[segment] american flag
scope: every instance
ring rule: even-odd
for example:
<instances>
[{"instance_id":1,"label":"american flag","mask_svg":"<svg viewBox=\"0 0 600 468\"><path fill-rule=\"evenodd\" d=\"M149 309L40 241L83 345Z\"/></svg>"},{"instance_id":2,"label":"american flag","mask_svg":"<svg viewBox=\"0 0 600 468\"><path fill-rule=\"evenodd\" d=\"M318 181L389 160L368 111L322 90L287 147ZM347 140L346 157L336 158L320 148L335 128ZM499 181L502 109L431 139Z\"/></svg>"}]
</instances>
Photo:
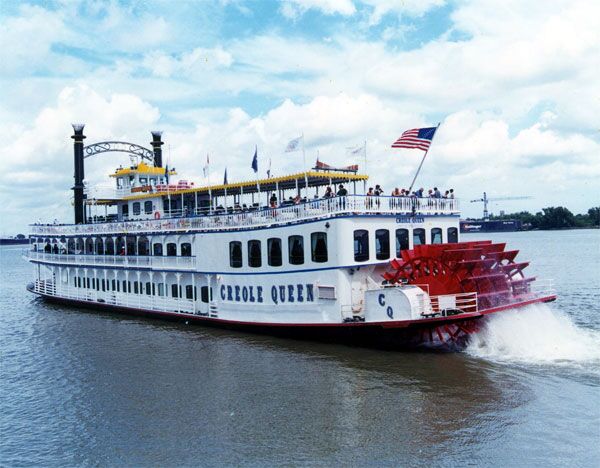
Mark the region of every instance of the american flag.
<instances>
[{"instance_id":1,"label":"american flag","mask_svg":"<svg viewBox=\"0 0 600 468\"><path fill-rule=\"evenodd\" d=\"M429 148L432 140L437 129L437 127L429 127L427 128L418 128L405 131L400 138L399 138L392 144L391 148L415 148L427 151Z\"/></svg>"}]
</instances>

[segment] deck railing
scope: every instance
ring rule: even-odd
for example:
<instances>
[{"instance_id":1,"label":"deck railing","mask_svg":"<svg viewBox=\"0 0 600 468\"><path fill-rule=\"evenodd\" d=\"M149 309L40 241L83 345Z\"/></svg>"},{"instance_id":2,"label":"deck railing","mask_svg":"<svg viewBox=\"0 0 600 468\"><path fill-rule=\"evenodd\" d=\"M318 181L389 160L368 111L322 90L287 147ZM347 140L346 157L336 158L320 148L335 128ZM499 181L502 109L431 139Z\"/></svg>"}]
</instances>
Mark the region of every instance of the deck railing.
<instances>
[{"instance_id":1,"label":"deck railing","mask_svg":"<svg viewBox=\"0 0 600 468\"><path fill-rule=\"evenodd\" d=\"M308 219L318 219L350 213L356 214L437 215L451 215L458 214L458 199L448 199L396 197L382 196L378 197L351 195L351 196L320 199L286 207L248 211L238 211L233 213L190 216L185 213L170 213L179 216L160 219L137 220L94 224L66 225L31 225L31 235L42 235L110 234L135 233L162 231L180 231L201 230L206 231L233 230L242 228L268 226L292 223Z\"/></svg>"},{"instance_id":2,"label":"deck railing","mask_svg":"<svg viewBox=\"0 0 600 468\"><path fill-rule=\"evenodd\" d=\"M116 266L159 269L192 270L196 267L196 257L190 256L144 256L98 255L64 254L57 254L45 252L33 251L25 251L24 254L29 260L46 262L56 264L62 264L82 266Z\"/></svg>"},{"instance_id":3,"label":"deck railing","mask_svg":"<svg viewBox=\"0 0 600 468\"><path fill-rule=\"evenodd\" d=\"M138 309L201 315L209 315L208 304L202 302L203 311L198 310L192 299L176 298L152 295L122 293L110 291L99 291L92 289L77 288L70 286L60 284L56 285L54 281L50 280L36 280L33 284L33 292L46 295L70 299L132 308Z\"/></svg>"}]
</instances>

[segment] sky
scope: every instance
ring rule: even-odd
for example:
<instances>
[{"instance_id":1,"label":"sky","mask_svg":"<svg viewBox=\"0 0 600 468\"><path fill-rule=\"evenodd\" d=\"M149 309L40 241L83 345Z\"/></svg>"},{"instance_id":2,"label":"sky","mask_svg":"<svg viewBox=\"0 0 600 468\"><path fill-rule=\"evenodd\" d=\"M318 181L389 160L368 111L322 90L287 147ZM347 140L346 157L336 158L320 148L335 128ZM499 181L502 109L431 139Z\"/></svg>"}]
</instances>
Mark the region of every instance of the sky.
<instances>
[{"instance_id":1,"label":"sky","mask_svg":"<svg viewBox=\"0 0 600 468\"><path fill-rule=\"evenodd\" d=\"M163 130L165 158L182 178L204 184L202 168L210 152L210 181L220 182L227 166L229 182L254 179L250 160L258 147L259 175L264 176L270 159L274 176L303 170L302 154L284 152L287 142L303 133L307 162L319 160L335 165L359 164L362 171L366 162L346 149L366 143L370 185L381 184L386 191L409 186L423 153L419 150L390 148L404 130L441 123L416 186L454 188L465 216L480 216L482 204L469 202L487 192L490 197L528 196L532 198L492 203L491 212L538 211L547 206L565 206L577 214L600 204L600 1L465 0L349 0L93 1L63 0L34 2L0 0L0 170L0 234L27 232L27 224L38 220L72 222L73 151L71 122L85 122L86 143L110 140L129 141L149 147L150 130ZM108 173L130 160L123 153L109 153L86 159L86 181L90 185L109 185Z\"/></svg>"}]
</instances>

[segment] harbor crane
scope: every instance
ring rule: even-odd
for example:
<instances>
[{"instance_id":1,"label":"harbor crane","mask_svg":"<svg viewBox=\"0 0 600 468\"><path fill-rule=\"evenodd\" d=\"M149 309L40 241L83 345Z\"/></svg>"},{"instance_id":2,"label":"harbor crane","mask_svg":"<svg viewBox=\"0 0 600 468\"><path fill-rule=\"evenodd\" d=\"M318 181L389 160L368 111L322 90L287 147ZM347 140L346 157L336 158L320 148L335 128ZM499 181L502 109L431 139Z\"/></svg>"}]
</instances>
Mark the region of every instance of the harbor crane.
<instances>
[{"instance_id":1,"label":"harbor crane","mask_svg":"<svg viewBox=\"0 0 600 468\"><path fill-rule=\"evenodd\" d=\"M489 218L488 209L488 202L504 201L511 200L516 200L531 199L531 196L524 196L502 197L498 197L488 198L486 192L483 193L483 198L475 199L469 201L472 203L479 202L483 202L484 207L483 212L483 219L486 220Z\"/></svg>"}]
</instances>

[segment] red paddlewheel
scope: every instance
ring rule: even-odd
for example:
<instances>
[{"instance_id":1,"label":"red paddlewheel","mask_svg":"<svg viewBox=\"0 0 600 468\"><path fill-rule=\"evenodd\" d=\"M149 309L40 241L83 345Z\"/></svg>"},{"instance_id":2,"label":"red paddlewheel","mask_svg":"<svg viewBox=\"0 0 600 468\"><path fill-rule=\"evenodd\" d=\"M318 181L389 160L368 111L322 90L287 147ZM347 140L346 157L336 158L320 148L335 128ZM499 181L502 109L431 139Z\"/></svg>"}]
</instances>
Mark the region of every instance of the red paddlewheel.
<instances>
[{"instance_id":1,"label":"red paddlewheel","mask_svg":"<svg viewBox=\"0 0 600 468\"><path fill-rule=\"evenodd\" d=\"M460 347L470 335L479 331L479 324L475 321L465 321L450 324L446 324L431 328L421 329L418 336L417 341L419 345L432 348L446 347L451 349L455 347Z\"/></svg>"},{"instance_id":2,"label":"red paddlewheel","mask_svg":"<svg viewBox=\"0 0 600 468\"><path fill-rule=\"evenodd\" d=\"M530 282L536 278L524 278L523 269L528 266L528 262L517 263L513 260L519 252L515 250L505 251L505 243L494 244L490 241L479 241L449 244L419 245L412 250L401 251L401 257L390 262L391 270L382 276L391 284L402 283L420 286L432 296L476 292L480 309L489 308L512 301L516 295L528 292Z\"/></svg>"}]
</instances>

